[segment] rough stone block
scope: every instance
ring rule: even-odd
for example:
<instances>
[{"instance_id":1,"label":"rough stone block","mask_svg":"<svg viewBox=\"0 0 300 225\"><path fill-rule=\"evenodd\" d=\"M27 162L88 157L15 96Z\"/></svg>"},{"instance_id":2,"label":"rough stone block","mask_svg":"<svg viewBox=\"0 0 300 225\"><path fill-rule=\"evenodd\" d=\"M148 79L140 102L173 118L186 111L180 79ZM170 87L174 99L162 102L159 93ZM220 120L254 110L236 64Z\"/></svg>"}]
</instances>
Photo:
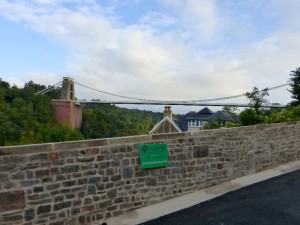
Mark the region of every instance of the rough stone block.
<instances>
[{"instance_id":1,"label":"rough stone block","mask_svg":"<svg viewBox=\"0 0 300 225\"><path fill-rule=\"evenodd\" d=\"M80 208L72 208L71 211L71 215L74 216L78 214L79 212L80 214Z\"/></svg>"},{"instance_id":2,"label":"rough stone block","mask_svg":"<svg viewBox=\"0 0 300 225\"><path fill-rule=\"evenodd\" d=\"M48 185L46 187L47 190L53 190L57 189L62 185L59 183L56 183Z\"/></svg>"},{"instance_id":3,"label":"rough stone block","mask_svg":"<svg viewBox=\"0 0 300 225\"><path fill-rule=\"evenodd\" d=\"M121 175L116 175L111 177L111 181L117 181L121 180Z\"/></svg>"},{"instance_id":4,"label":"rough stone block","mask_svg":"<svg viewBox=\"0 0 300 225\"><path fill-rule=\"evenodd\" d=\"M54 205L54 211L56 211L60 210L64 208L69 208L71 205L71 201L67 201L69 202L64 202L58 203Z\"/></svg>"},{"instance_id":5,"label":"rough stone block","mask_svg":"<svg viewBox=\"0 0 300 225\"><path fill-rule=\"evenodd\" d=\"M45 205L43 206L39 206L37 212L38 216L40 214L46 213L49 213L51 210L51 205Z\"/></svg>"},{"instance_id":6,"label":"rough stone block","mask_svg":"<svg viewBox=\"0 0 300 225\"><path fill-rule=\"evenodd\" d=\"M87 178L82 178L78 180L78 185L88 184L87 183Z\"/></svg>"},{"instance_id":7,"label":"rough stone block","mask_svg":"<svg viewBox=\"0 0 300 225\"><path fill-rule=\"evenodd\" d=\"M109 201L106 201L99 203L99 209L104 209L111 206L112 205L112 201L111 200L107 200Z\"/></svg>"},{"instance_id":8,"label":"rough stone block","mask_svg":"<svg viewBox=\"0 0 300 225\"><path fill-rule=\"evenodd\" d=\"M84 172L84 176L88 176L97 174L97 170L95 169L90 169Z\"/></svg>"},{"instance_id":9,"label":"rough stone block","mask_svg":"<svg viewBox=\"0 0 300 225\"><path fill-rule=\"evenodd\" d=\"M42 154L39 154L33 155L29 157L29 161L47 161L48 159L48 154L40 153Z\"/></svg>"},{"instance_id":10,"label":"rough stone block","mask_svg":"<svg viewBox=\"0 0 300 225\"><path fill-rule=\"evenodd\" d=\"M108 161L104 162L100 162L99 164L99 168L101 169L108 168L110 167L110 162Z\"/></svg>"},{"instance_id":11,"label":"rough stone block","mask_svg":"<svg viewBox=\"0 0 300 225\"><path fill-rule=\"evenodd\" d=\"M157 179L155 178L147 178L146 181L146 185L151 186L157 186Z\"/></svg>"},{"instance_id":12,"label":"rough stone block","mask_svg":"<svg viewBox=\"0 0 300 225\"><path fill-rule=\"evenodd\" d=\"M84 206L80 209L84 212L87 212L92 211L96 208L95 207L94 205L86 205L88 206Z\"/></svg>"},{"instance_id":13,"label":"rough stone block","mask_svg":"<svg viewBox=\"0 0 300 225\"><path fill-rule=\"evenodd\" d=\"M88 181L89 184L97 184L101 182L101 177L90 177Z\"/></svg>"},{"instance_id":14,"label":"rough stone block","mask_svg":"<svg viewBox=\"0 0 300 225\"><path fill-rule=\"evenodd\" d=\"M59 159L59 154L56 152L53 152L49 153L49 159L52 161L54 161Z\"/></svg>"},{"instance_id":15,"label":"rough stone block","mask_svg":"<svg viewBox=\"0 0 300 225\"><path fill-rule=\"evenodd\" d=\"M115 198L116 197L118 193L117 189L114 189L107 191L107 194L108 198Z\"/></svg>"},{"instance_id":16,"label":"rough stone block","mask_svg":"<svg viewBox=\"0 0 300 225\"><path fill-rule=\"evenodd\" d=\"M36 173L36 177L39 178L45 176L49 176L50 171L48 170L50 169L47 169L43 170L37 170Z\"/></svg>"},{"instance_id":17,"label":"rough stone block","mask_svg":"<svg viewBox=\"0 0 300 225\"><path fill-rule=\"evenodd\" d=\"M23 163L27 161L27 157L25 156L20 156L14 155L16 156L10 156L10 161L14 163Z\"/></svg>"},{"instance_id":18,"label":"rough stone block","mask_svg":"<svg viewBox=\"0 0 300 225\"><path fill-rule=\"evenodd\" d=\"M77 158L77 162L90 162L94 161L95 157L91 156L89 157L79 157Z\"/></svg>"},{"instance_id":19,"label":"rough stone block","mask_svg":"<svg viewBox=\"0 0 300 225\"><path fill-rule=\"evenodd\" d=\"M35 169L39 167L39 163L27 163L29 164L20 165L20 169L22 170L26 170Z\"/></svg>"},{"instance_id":20,"label":"rough stone block","mask_svg":"<svg viewBox=\"0 0 300 225\"><path fill-rule=\"evenodd\" d=\"M178 167L174 167L176 168L172 168L172 174L181 174L182 172L182 168Z\"/></svg>"},{"instance_id":21,"label":"rough stone block","mask_svg":"<svg viewBox=\"0 0 300 225\"><path fill-rule=\"evenodd\" d=\"M133 168L131 167L125 167L127 168L123 168L122 173L123 178L126 179L131 179L133 176Z\"/></svg>"},{"instance_id":22,"label":"rough stone block","mask_svg":"<svg viewBox=\"0 0 300 225\"><path fill-rule=\"evenodd\" d=\"M65 222L63 221L55 221L57 222L53 222L48 225L65 225Z\"/></svg>"},{"instance_id":23,"label":"rough stone block","mask_svg":"<svg viewBox=\"0 0 300 225\"><path fill-rule=\"evenodd\" d=\"M12 170L16 168L16 164L8 163L10 164L0 164L0 171L7 171Z\"/></svg>"},{"instance_id":24,"label":"rough stone block","mask_svg":"<svg viewBox=\"0 0 300 225\"><path fill-rule=\"evenodd\" d=\"M94 185L89 185L87 190L87 194L90 195L95 195L97 191L96 188L96 186Z\"/></svg>"},{"instance_id":25,"label":"rough stone block","mask_svg":"<svg viewBox=\"0 0 300 225\"><path fill-rule=\"evenodd\" d=\"M25 221L29 221L34 219L35 217L35 210L33 209L29 209L25 211Z\"/></svg>"},{"instance_id":26,"label":"rough stone block","mask_svg":"<svg viewBox=\"0 0 300 225\"><path fill-rule=\"evenodd\" d=\"M71 157L71 153L68 151L63 151L65 152L60 152L59 154L61 158L66 158Z\"/></svg>"},{"instance_id":27,"label":"rough stone block","mask_svg":"<svg viewBox=\"0 0 300 225\"><path fill-rule=\"evenodd\" d=\"M21 215L4 215L2 220L5 222L13 222L15 224L21 224L19 223L23 220L23 216Z\"/></svg>"},{"instance_id":28,"label":"rough stone block","mask_svg":"<svg viewBox=\"0 0 300 225\"><path fill-rule=\"evenodd\" d=\"M208 157L209 153L209 147L207 146L194 146L193 149L193 157L195 158L199 158Z\"/></svg>"},{"instance_id":29,"label":"rough stone block","mask_svg":"<svg viewBox=\"0 0 300 225\"><path fill-rule=\"evenodd\" d=\"M33 188L33 192L36 192L34 193L39 192L43 192L44 191L44 187L42 186L37 186L39 187L35 187Z\"/></svg>"},{"instance_id":30,"label":"rough stone block","mask_svg":"<svg viewBox=\"0 0 300 225\"><path fill-rule=\"evenodd\" d=\"M66 187L68 187L76 185L77 181L75 180L68 180L70 181L63 182L63 186Z\"/></svg>"},{"instance_id":31,"label":"rough stone block","mask_svg":"<svg viewBox=\"0 0 300 225\"><path fill-rule=\"evenodd\" d=\"M25 194L23 190L15 190L17 191L4 192L0 193L0 212L3 211L13 210L18 209L22 209L25 207L26 203L25 198Z\"/></svg>"},{"instance_id":32,"label":"rough stone block","mask_svg":"<svg viewBox=\"0 0 300 225\"><path fill-rule=\"evenodd\" d=\"M6 174L0 173L0 182L8 181L8 174Z\"/></svg>"},{"instance_id":33,"label":"rough stone block","mask_svg":"<svg viewBox=\"0 0 300 225\"><path fill-rule=\"evenodd\" d=\"M71 173L78 172L80 169L79 165L68 165L61 168L61 173Z\"/></svg>"}]
</instances>

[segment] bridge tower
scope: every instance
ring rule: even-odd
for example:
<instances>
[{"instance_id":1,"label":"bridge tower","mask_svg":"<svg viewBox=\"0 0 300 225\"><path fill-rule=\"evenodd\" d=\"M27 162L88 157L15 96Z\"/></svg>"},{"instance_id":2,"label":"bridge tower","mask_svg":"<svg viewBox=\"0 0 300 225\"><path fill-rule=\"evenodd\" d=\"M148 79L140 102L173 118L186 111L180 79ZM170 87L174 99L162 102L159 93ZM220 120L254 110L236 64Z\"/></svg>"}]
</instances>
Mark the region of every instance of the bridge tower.
<instances>
[{"instance_id":1,"label":"bridge tower","mask_svg":"<svg viewBox=\"0 0 300 225\"><path fill-rule=\"evenodd\" d=\"M75 95L74 82L72 78L68 77L63 77L63 82L61 92L61 99L55 100L53 100L53 102L55 110L55 115L58 121L59 122L63 124L68 124L73 127L76 128L81 128L82 122L82 107L79 103L75 101Z\"/></svg>"}]
</instances>

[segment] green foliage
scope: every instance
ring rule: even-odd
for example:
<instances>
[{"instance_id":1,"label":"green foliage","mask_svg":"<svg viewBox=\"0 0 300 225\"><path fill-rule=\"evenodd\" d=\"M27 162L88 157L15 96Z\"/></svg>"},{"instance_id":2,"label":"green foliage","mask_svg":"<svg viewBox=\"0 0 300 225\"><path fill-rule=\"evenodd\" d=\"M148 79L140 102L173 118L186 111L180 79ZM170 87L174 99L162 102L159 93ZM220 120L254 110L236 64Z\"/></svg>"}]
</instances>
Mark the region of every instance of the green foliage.
<instances>
[{"instance_id":1,"label":"green foliage","mask_svg":"<svg viewBox=\"0 0 300 225\"><path fill-rule=\"evenodd\" d=\"M204 124L203 129L215 129L222 128L223 126L222 122L218 120L214 120L216 121L210 121Z\"/></svg>"},{"instance_id":2,"label":"green foliage","mask_svg":"<svg viewBox=\"0 0 300 225\"><path fill-rule=\"evenodd\" d=\"M245 94L248 99L250 100L250 104L254 107L256 114L260 114L260 109L262 104L268 102L265 98L265 96L268 96L268 90L267 88L261 91L259 91L257 87L254 87L252 92L248 92Z\"/></svg>"},{"instance_id":3,"label":"green foliage","mask_svg":"<svg viewBox=\"0 0 300 225\"><path fill-rule=\"evenodd\" d=\"M35 95L36 91L46 87L44 86L35 84L31 81L25 84L24 88L19 88L15 86L10 87L8 83L4 81L0 77L0 146L9 145L29 144L38 143L64 141L83 139L83 137L79 131L64 125L59 124L56 120L53 114L54 110L51 98L46 95Z\"/></svg>"},{"instance_id":4,"label":"green foliage","mask_svg":"<svg viewBox=\"0 0 300 225\"><path fill-rule=\"evenodd\" d=\"M25 83L24 88L25 89L29 88L34 90L34 93L36 93L50 87L49 84L47 88L45 85L43 85L37 84L32 81L27 82L29 83ZM46 93L45 95L51 98L52 99L60 99L61 92L60 89L56 88Z\"/></svg>"},{"instance_id":5,"label":"green foliage","mask_svg":"<svg viewBox=\"0 0 300 225\"><path fill-rule=\"evenodd\" d=\"M262 113L258 115L253 109L246 109L240 113L240 117L241 123L244 126L259 124L282 123L280 122L283 122L300 121L300 106L296 106L298 107L291 107L283 109L274 109L266 110Z\"/></svg>"},{"instance_id":6,"label":"green foliage","mask_svg":"<svg viewBox=\"0 0 300 225\"><path fill-rule=\"evenodd\" d=\"M148 111L143 111L135 109L130 109L120 108L116 106L112 105L93 105L89 106L85 106L83 112L83 122L81 131L85 138L86 139L102 138L127 136L147 134L155 124L158 121L162 118L162 113L156 113Z\"/></svg>"},{"instance_id":7,"label":"green foliage","mask_svg":"<svg viewBox=\"0 0 300 225\"><path fill-rule=\"evenodd\" d=\"M231 115L237 115L236 111L238 110L238 107L234 106L223 106L222 111L223 111Z\"/></svg>"},{"instance_id":8,"label":"green foliage","mask_svg":"<svg viewBox=\"0 0 300 225\"><path fill-rule=\"evenodd\" d=\"M216 120L214 121L210 121L204 124L203 129L217 129L225 127L228 128L232 127L236 127L241 126L241 123L237 122L227 121L226 124L220 120Z\"/></svg>"},{"instance_id":9,"label":"green foliage","mask_svg":"<svg viewBox=\"0 0 300 225\"><path fill-rule=\"evenodd\" d=\"M300 106L296 106L298 107L287 108L280 111L276 111L265 117L265 123L276 123L287 122L296 121L300 121Z\"/></svg>"},{"instance_id":10,"label":"green foliage","mask_svg":"<svg viewBox=\"0 0 300 225\"><path fill-rule=\"evenodd\" d=\"M251 108L248 108L244 110L240 113L240 120L242 125L245 126L253 125L263 123L263 117L257 114L256 110L255 110Z\"/></svg>"},{"instance_id":11,"label":"green foliage","mask_svg":"<svg viewBox=\"0 0 300 225\"><path fill-rule=\"evenodd\" d=\"M235 122L229 121L231 122L227 122L226 126L227 128L236 127L242 126L243 125L239 122Z\"/></svg>"},{"instance_id":12,"label":"green foliage","mask_svg":"<svg viewBox=\"0 0 300 225\"><path fill-rule=\"evenodd\" d=\"M83 108L83 122L81 132L66 125L59 124L54 116L54 110L52 100L60 97L60 90L55 89L43 95L34 95L39 91L44 90L47 86L34 83L32 80L24 85L24 88L19 88L16 86L11 86L0 78L0 146L9 145L29 144L49 142L68 141L75 140L101 138L125 136L145 134L149 132L156 122L162 118L162 114L132 109L123 109L113 105L96 105Z\"/></svg>"},{"instance_id":13,"label":"green foliage","mask_svg":"<svg viewBox=\"0 0 300 225\"><path fill-rule=\"evenodd\" d=\"M288 90L292 93L292 98L296 100L292 102L291 105L295 106L300 105L300 67L298 68L295 69L297 70L291 71L290 77L291 76L290 80L291 84L290 83L291 89L292 90Z\"/></svg>"}]
</instances>

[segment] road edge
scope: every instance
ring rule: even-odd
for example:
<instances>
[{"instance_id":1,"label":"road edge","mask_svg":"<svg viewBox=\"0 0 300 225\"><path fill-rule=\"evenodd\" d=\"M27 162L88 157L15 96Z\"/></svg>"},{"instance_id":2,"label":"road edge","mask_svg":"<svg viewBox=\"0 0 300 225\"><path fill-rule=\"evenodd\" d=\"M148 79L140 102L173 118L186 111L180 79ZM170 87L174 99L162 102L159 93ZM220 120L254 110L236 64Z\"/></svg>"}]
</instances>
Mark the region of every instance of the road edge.
<instances>
[{"instance_id":1,"label":"road edge","mask_svg":"<svg viewBox=\"0 0 300 225\"><path fill-rule=\"evenodd\" d=\"M109 225L135 225L143 223L177 211L181 210L206 201L215 198L224 194L256 183L278 176L291 172L295 171L300 169L300 159L286 164L281 165L277 167L253 174L242 177L207 188L188 194L184 195L159 203L127 212L119 216L107 219L106 224Z\"/></svg>"}]
</instances>

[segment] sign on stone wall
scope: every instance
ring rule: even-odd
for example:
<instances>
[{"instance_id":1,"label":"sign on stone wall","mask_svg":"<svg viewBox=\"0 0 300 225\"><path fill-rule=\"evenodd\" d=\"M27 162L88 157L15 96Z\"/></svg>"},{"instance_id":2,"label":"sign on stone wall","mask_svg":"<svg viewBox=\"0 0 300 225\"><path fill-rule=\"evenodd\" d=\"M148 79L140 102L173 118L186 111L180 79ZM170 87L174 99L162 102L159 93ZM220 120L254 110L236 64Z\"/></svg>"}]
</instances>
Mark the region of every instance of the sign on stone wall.
<instances>
[{"instance_id":1,"label":"sign on stone wall","mask_svg":"<svg viewBox=\"0 0 300 225\"><path fill-rule=\"evenodd\" d=\"M152 168L163 167L168 166L169 162L168 157L168 148L167 144L140 144L139 147L140 153L140 157L141 169L147 169Z\"/></svg>"}]
</instances>

